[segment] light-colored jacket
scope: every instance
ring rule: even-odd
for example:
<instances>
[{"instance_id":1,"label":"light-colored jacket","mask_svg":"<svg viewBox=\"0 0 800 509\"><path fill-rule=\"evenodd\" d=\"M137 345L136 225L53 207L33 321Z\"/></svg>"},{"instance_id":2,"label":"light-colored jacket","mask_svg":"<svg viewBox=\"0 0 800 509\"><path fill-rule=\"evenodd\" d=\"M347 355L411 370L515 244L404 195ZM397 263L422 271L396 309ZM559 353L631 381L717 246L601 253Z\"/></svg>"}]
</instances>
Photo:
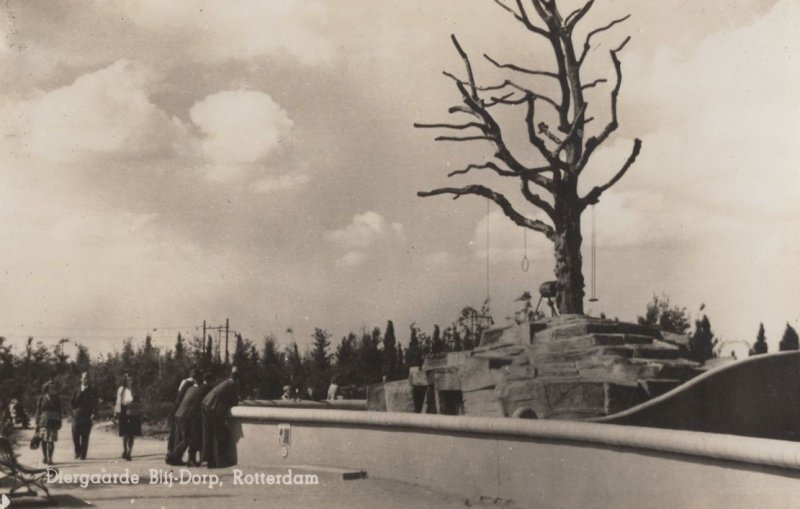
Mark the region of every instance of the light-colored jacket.
<instances>
[{"instance_id":1,"label":"light-colored jacket","mask_svg":"<svg viewBox=\"0 0 800 509\"><path fill-rule=\"evenodd\" d=\"M134 400L133 392L130 388L121 386L118 389L114 409L114 416L120 415L122 409L122 405L130 405Z\"/></svg>"}]
</instances>

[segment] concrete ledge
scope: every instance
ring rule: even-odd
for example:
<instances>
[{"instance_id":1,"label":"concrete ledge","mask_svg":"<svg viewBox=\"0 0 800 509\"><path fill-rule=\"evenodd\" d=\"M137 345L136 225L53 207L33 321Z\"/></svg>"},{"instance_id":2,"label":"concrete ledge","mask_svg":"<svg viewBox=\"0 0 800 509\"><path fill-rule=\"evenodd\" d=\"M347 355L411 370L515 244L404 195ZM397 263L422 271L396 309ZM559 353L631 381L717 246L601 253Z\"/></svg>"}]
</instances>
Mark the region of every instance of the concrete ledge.
<instances>
[{"instance_id":1,"label":"concrete ledge","mask_svg":"<svg viewBox=\"0 0 800 509\"><path fill-rule=\"evenodd\" d=\"M800 443L729 435L593 423L547 420L533 420L398 413L342 411L239 406L232 409L232 415L235 419L273 422L304 423L338 426L404 430L413 429L434 432L447 432L483 435L487 438L522 437L531 439L565 441L662 452L795 470L800 470Z\"/></svg>"},{"instance_id":2,"label":"concrete ledge","mask_svg":"<svg viewBox=\"0 0 800 509\"><path fill-rule=\"evenodd\" d=\"M289 408L322 409L331 410L329 409L360 411L367 411L367 400L355 399L350 400L324 400L320 401L308 400L244 400L238 405L248 407L266 407Z\"/></svg>"}]
</instances>

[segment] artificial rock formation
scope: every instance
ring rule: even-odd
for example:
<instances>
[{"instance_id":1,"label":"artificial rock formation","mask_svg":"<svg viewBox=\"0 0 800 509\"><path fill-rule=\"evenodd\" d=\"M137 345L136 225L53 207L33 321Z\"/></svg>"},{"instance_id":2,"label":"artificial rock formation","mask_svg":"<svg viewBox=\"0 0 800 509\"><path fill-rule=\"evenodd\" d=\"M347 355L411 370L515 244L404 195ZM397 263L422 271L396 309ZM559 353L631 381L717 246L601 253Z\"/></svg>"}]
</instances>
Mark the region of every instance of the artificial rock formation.
<instances>
[{"instance_id":1,"label":"artificial rock formation","mask_svg":"<svg viewBox=\"0 0 800 509\"><path fill-rule=\"evenodd\" d=\"M468 352L451 352L428 356L420 370L413 370L408 380L391 389L393 393L413 394L413 398L400 398L406 405L391 404L392 410L487 416L512 416L528 418L583 419L614 414L664 393L702 372L697 363L686 358L682 346L665 340L658 331L634 324L605 320L579 315L563 315L554 319L488 330L482 337L480 346Z\"/></svg>"}]
</instances>

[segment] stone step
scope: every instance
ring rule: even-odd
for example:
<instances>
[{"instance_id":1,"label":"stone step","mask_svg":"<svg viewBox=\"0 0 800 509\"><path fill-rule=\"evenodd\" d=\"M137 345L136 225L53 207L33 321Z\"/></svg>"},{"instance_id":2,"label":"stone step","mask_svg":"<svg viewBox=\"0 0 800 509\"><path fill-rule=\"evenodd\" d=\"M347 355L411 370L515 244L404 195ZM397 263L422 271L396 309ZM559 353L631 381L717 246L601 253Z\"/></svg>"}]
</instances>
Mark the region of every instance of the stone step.
<instances>
[{"instance_id":1,"label":"stone step","mask_svg":"<svg viewBox=\"0 0 800 509\"><path fill-rule=\"evenodd\" d=\"M635 355L632 347L623 345L624 346L602 346L557 352L550 352L531 355L531 359L537 368L542 365L550 363L567 362L577 362L594 357L605 356L613 356L625 358L631 358Z\"/></svg>"},{"instance_id":2,"label":"stone step","mask_svg":"<svg viewBox=\"0 0 800 509\"><path fill-rule=\"evenodd\" d=\"M675 349L652 347L640 347L632 349L634 358L643 359L677 359L681 357L681 353L679 349L675 348Z\"/></svg>"},{"instance_id":3,"label":"stone step","mask_svg":"<svg viewBox=\"0 0 800 509\"><path fill-rule=\"evenodd\" d=\"M628 344L635 345L653 344L654 338L649 336L633 334L601 334L597 333L559 339L552 339L548 341L534 341L533 347L533 351L537 353L542 352L558 352L598 346L616 346Z\"/></svg>"},{"instance_id":4,"label":"stone step","mask_svg":"<svg viewBox=\"0 0 800 509\"><path fill-rule=\"evenodd\" d=\"M582 319L573 319L561 321L557 319L552 321L546 329L539 331L534 334L533 341L534 345L538 340L557 339L561 339L590 334L627 334L653 337L661 339L661 335L657 330L641 325L629 323L595 319L585 317Z\"/></svg>"}]
</instances>

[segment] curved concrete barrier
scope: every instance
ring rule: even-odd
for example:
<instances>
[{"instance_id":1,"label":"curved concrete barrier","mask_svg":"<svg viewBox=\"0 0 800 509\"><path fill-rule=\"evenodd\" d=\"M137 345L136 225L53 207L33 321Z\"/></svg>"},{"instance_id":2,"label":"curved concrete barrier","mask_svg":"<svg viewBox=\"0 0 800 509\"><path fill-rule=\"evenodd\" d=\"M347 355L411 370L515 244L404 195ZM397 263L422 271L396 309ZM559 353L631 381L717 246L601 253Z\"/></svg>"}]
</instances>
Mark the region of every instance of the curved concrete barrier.
<instances>
[{"instance_id":1,"label":"curved concrete barrier","mask_svg":"<svg viewBox=\"0 0 800 509\"><path fill-rule=\"evenodd\" d=\"M239 403L240 406L253 407L268 407L291 408L322 409L331 410L335 409L342 410L367 411L367 400L343 400L324 400L320 401L310 400L244 400Z\"/></svg>"},{"instance_id":2,"label":"curved concrete barrier","mask_svg":"<svg viewBox=\"0 0 800 509\"><path fill-rule=\"evenodd\" d=\"M602 418L592 419L593 422L720 433L787 440L800 440L800 406L797 402L800 395L800 352L794 351L755 356L713 369L658 397L625 411Z\"/></svg>"},{"instance_id":3,"label":"curved concrete barrier","mask_svg":"<svg viewBox=\"0 0 800 509\"><path fill-rule=\"evenodd\" d=\"M579 422L396 413L245 407L235 407L231 413L239 425L239 463L250 465L312 465L356 468L367 471L370 475L398 479L472 497L479 496L517 501L524 507L570 508L583 507L601 508L636 507L668 508L711 507L790 507L800 495L800 443L725 435Z\"/></svg>"}]
</instances>

